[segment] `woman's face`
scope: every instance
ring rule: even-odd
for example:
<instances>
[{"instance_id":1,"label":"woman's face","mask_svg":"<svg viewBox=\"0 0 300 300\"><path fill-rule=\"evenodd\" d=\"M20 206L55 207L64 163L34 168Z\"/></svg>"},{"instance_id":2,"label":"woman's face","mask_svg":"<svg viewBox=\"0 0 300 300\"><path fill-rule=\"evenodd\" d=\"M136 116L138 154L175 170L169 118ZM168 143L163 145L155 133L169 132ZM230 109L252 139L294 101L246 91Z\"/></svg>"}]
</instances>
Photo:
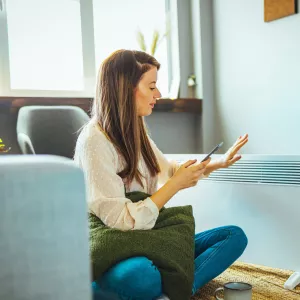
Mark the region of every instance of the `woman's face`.
<instances>
[{"instance_id":1,"label":"woman's face","mask_svg":"<svg viewBox=\"0 0 300 300\"><path fill-rule=\"evenodd\" d=\"M156 103L157 99L161 97L161 92L157 89L156 85L157 79L157 68L153 66L150 70L143 74L143 75L136 88L135 92L135 96L138 116L147 116L151 114L153 108Z\"/></svg>"}]
</instances>

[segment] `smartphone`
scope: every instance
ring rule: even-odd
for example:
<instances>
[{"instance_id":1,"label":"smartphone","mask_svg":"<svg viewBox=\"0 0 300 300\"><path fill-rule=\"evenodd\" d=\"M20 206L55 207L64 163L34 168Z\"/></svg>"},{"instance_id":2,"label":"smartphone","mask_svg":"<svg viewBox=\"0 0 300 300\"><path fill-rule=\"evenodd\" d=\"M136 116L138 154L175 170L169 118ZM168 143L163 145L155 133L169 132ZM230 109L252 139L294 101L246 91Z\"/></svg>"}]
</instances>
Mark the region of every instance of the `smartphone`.
<instances>
[{"instance_id":1,"label":"smartphone","mask_svg":"<svg viewBox=\"0 0 300 300\"><path fill-rule=\"evenodd\" d=\"M223 143L222 141L221 143L216 146L205 158L200 162L202 162L206 161L210 156L222 147Z\"/></svg>"}]
</instances>

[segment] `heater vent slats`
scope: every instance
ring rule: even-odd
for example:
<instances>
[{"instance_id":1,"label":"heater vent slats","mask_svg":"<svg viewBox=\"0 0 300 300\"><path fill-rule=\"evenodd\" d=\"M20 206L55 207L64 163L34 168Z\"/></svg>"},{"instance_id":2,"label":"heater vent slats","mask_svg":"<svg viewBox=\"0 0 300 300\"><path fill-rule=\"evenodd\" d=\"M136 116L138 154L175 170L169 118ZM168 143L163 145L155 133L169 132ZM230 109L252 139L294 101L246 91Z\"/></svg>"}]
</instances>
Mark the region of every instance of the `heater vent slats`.
<instances>
[{"instance_id":1,"label":"heater vent slats","mask_svg":"<svg viewBox=\"0 0 300 300\"><path fill-rule=\"evenodd\" d=\"M268 184L272 183L276 184L291 185L300 185L300 161L240 161L242 162L237 162L232 166L228 168L218 170L212 173L206 180L213 180L235 182L242 182Z\"/></svg>"},{"instance_id":2,"label":"heater vent slats","mask_svg":"<svg viewBox=\"0 0 300 300\"><path fill-rule=\"evenodd\" d=\"M229 168L221 169L215 171L207 178L204 180L211 180L216 181L248 183L271 184L294 185L300 185L300 161L271 161L249 160L244 160L237 162Z\"/></svg>"}]
</instances>

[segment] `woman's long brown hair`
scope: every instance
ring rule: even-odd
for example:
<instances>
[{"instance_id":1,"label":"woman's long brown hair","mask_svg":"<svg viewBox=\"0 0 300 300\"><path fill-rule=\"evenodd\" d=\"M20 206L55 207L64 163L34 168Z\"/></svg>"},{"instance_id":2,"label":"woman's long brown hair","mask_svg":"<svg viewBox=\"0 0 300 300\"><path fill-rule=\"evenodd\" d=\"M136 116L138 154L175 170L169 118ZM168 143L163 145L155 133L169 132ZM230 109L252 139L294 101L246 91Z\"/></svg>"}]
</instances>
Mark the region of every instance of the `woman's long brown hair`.
<instances>
[{"instance_id":1,"label":"woman's long brown hair","mask_svg":"<svg viewBox=\"0 0 300 300\"><path fill-rule=\"evenodd\" d=\"M125 168L117 175L131 182L134 178L143 186L141 178L143 176L138 169L138 163L141 154L144 159L151 176L155 176L160 170L158 162L148 139L146 126L143 117L137 115L137 111L134 91L138 84L143 74L148 71L153 67L160 68L160 65L155 58L142 51L118 50L105 59L100 68L97 80L96 96L93 103L92 116L96 118L101 129L106 135L124 159L126 163Z\"/></svg>"}]
</instances>

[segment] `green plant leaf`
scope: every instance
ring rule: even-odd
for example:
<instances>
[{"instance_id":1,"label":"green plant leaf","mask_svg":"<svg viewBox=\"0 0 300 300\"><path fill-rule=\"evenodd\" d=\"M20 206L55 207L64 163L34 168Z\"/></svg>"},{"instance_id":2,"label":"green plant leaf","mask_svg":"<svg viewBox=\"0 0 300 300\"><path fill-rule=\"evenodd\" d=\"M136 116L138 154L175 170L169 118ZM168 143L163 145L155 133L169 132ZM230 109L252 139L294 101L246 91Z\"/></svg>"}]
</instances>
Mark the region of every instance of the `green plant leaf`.
<instances>
[{"instance_id":1,"label":"green plant leaf","mask_svg":"<svg viewBox=\"0 0 300 300\"><path fill-rule=\"evenodd\" d=\"M158 31L159 30L154 30L153 35L153 37L151 47L151 54L153 57L155 53L157 48L160 35Z\"/></svg>"},{"instance_id":2,"label":"green plant leaf","mask_svg":"<svg viewBox=\"0 0 300 300\"><path fill-rule=\"evenodd\" d=\"M139 29L137 32L137 36L136 34L138 44L141 50L146 52L146 48L147 50L146 45L144 35Z\"/></svg>"}]
</instances>

